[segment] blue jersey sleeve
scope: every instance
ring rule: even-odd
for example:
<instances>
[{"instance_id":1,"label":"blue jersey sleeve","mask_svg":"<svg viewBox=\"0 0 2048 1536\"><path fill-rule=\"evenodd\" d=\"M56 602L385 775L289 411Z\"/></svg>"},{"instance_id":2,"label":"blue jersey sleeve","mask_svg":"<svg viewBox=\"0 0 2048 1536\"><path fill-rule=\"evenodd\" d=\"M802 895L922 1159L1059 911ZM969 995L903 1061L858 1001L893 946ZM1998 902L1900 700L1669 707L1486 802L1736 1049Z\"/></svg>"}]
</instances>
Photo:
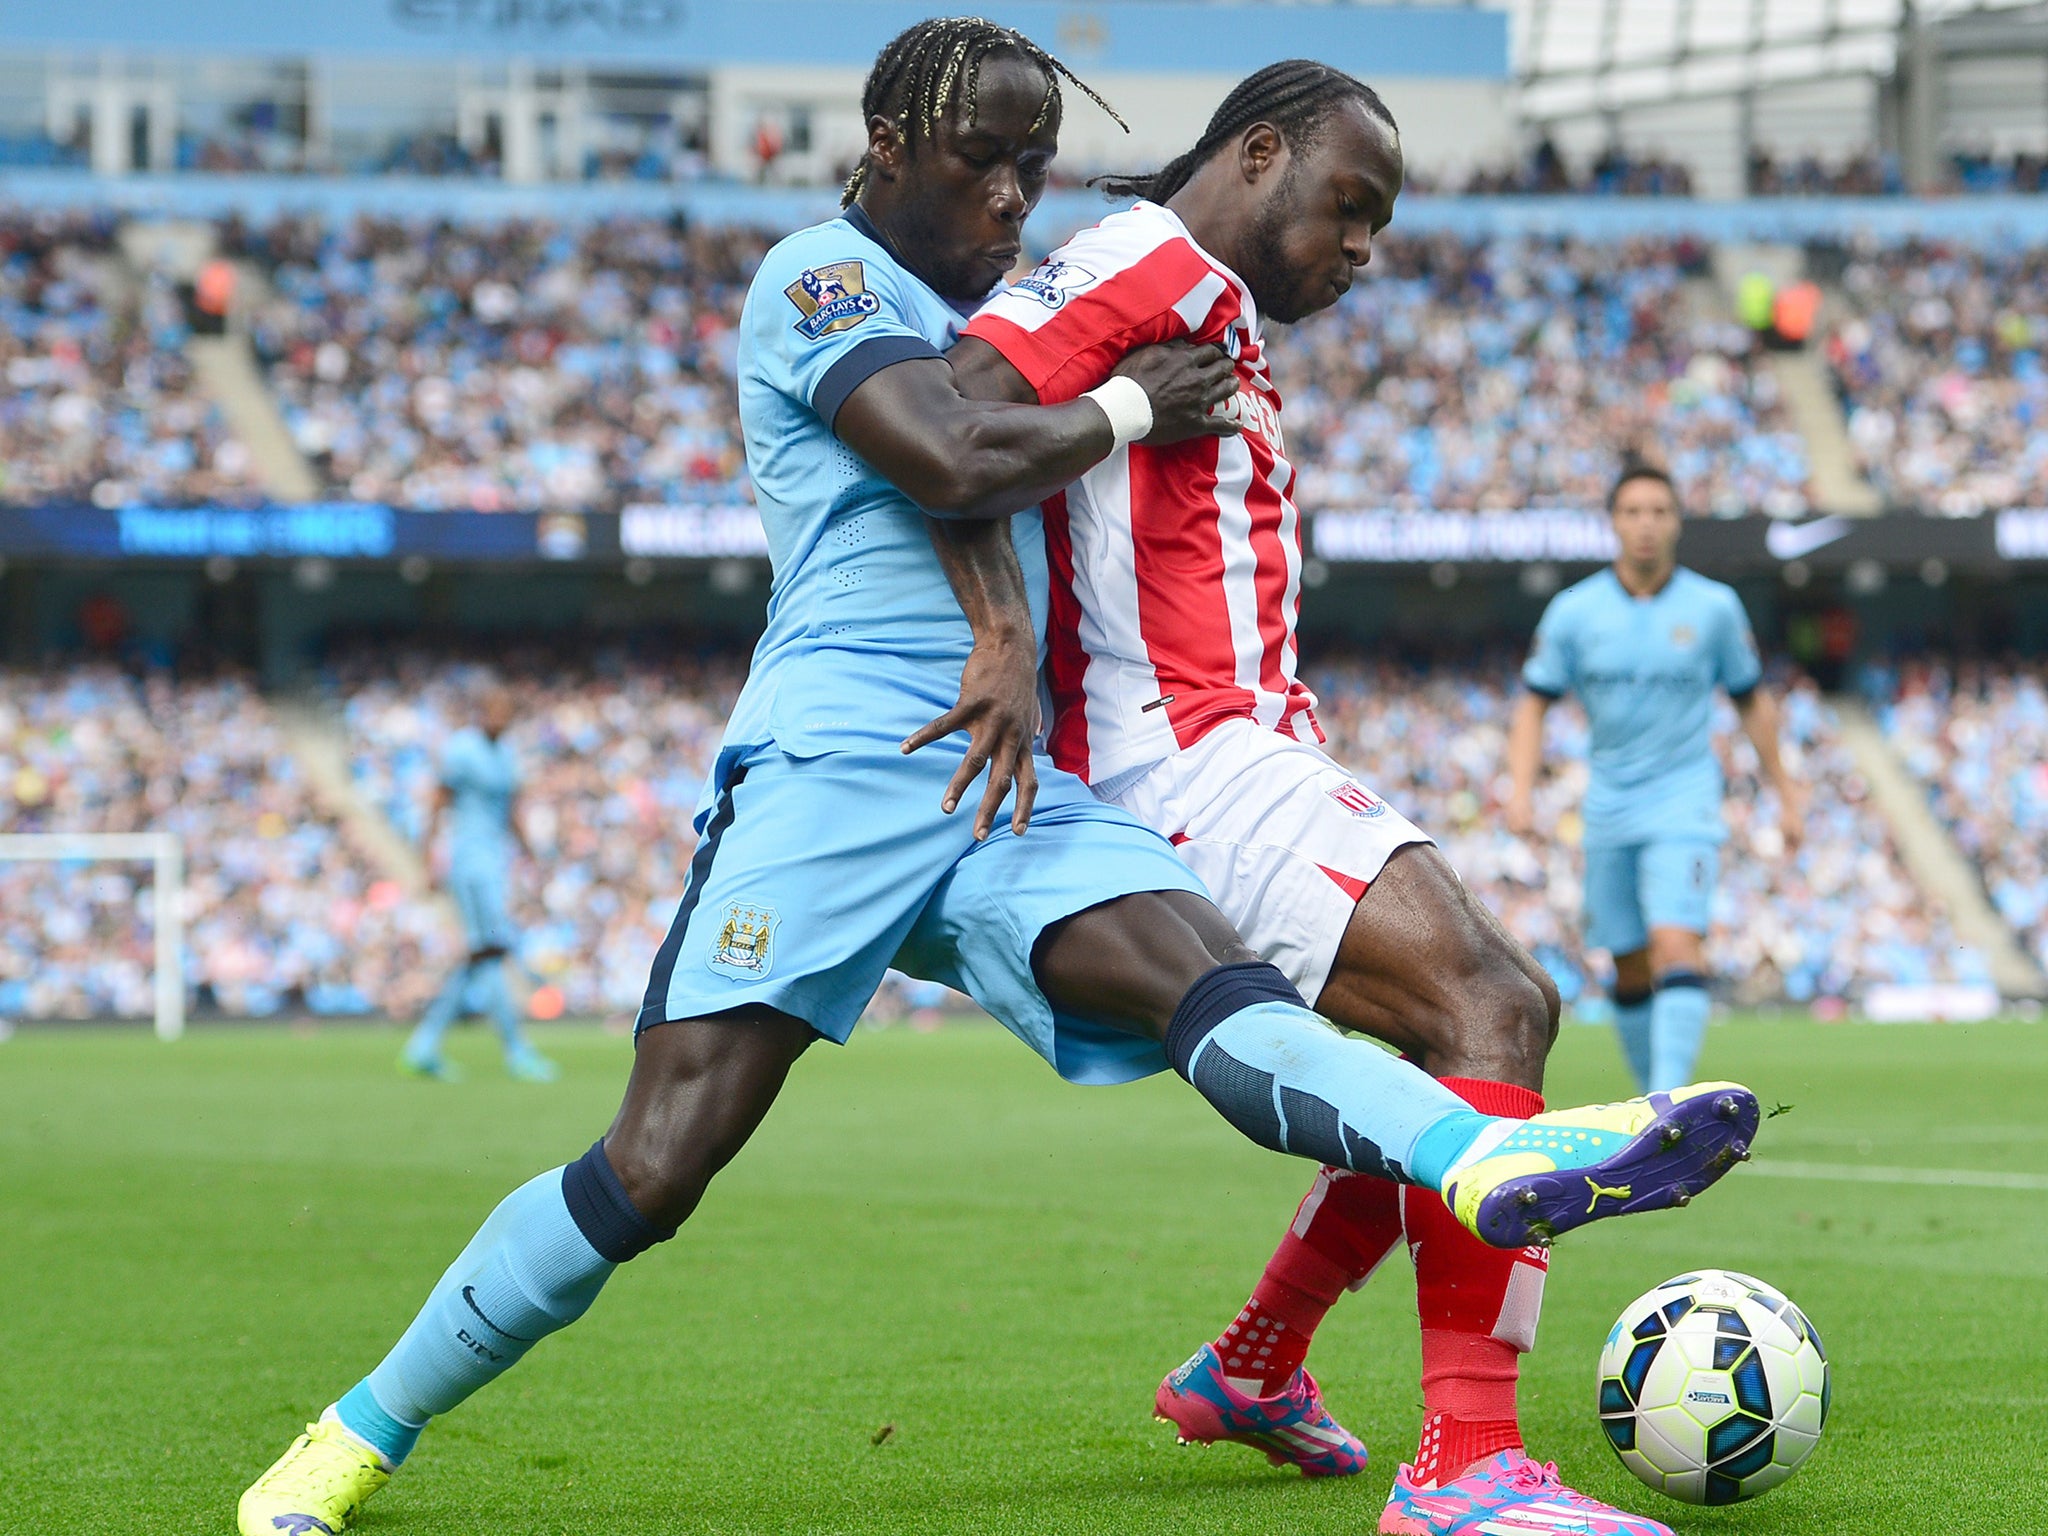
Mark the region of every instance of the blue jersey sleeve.
<instances>
[{"instance_id":1,"label":"blue jersey sleeve","mask_svg":"<svg viewBox=\"0 0 2048 1536\"><path fill-rule=\"evenodd\" d=\"M839 220L788 238L767 255L753 283L755 360L764 382L810 407L829 429L848 396L874 372L898 362L944 355L917 324L903 287L909 280L879 248Z\"/></svg>"},{"instance_id":2,"label":"blue jersey sleeve","mask_svg":"<svg viewBox=\"0 0 2048 1536\"><path fill-rule=\"evenodd\" d=\"M467 733L457 732L444 747L438 767L439 782L450 794L459 794L468 788L473 777L474 761Z\"/></svg>"},{"instance_id":3,"label":"blue jersey sleeve","mask_svg":"<svg viewBox=\"0 0 2048 1536\"><path fill-rule=\"evenodd\" d=\"M1548 604L1536 630L1522 673L1523 685L1531 692L1552 700L1560 698L1571 689L1574 679L1574 658L1569 629L1567 594L1560 594Z\"/></svg>"},{"instance_id":4,"label":"blue jersey sleeve","mask_svg":"<svg viewBox=\"0 0 2048 1536\"><path fill-rule=\"evenodd\" d=\"M1740 598L1732 589L1723 587L1720 594L1723 599L1724 616L1717 628L1715 661L1718 679L1731 697L1740 700L1753 691L1761 680L1761 665L1753 632Z\"/></svg>"}]
</instances>

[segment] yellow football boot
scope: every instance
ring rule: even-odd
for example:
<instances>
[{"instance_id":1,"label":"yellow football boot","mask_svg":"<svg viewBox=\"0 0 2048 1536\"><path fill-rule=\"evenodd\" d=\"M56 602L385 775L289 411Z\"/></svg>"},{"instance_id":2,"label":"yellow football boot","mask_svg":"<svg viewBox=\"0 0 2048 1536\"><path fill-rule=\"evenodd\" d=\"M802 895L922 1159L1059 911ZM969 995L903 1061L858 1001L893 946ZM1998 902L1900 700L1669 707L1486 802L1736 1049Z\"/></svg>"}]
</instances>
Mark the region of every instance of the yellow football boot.
<instances>
[{"instance_id":1,"label":"yellow football boot","mask_svg":"<svg viewBox=\"0 0 2048 1536\"><path fill-rule=\"evenodd\" d=\"M1752 1092L1734 1083L1704 1083L1613 1104L1549 1111L1521 1121L1504 1121L1487 1131L1445 1176L1440 1191L1457 1218L1485 1242L1508 1249L1549 1242L1555 1235L1598 1219L1684 1205L1740 1161L1746 1160L1760 1121L1759 1103Z\"/></svg>"},{"instance_id":2,"label":"yellow football boot","mask_svg":"<svg viewBox=\"0 0 2048 1536\"><path fill-rule=\"evenodd\" d=\"M242 1496L237 1510L240 1536L340 1536L363 1506L364 1502L390 1479L391 1471L379 1456L332 1417L324 1417L305 1432Z\"/></svg>"}]
</instances>

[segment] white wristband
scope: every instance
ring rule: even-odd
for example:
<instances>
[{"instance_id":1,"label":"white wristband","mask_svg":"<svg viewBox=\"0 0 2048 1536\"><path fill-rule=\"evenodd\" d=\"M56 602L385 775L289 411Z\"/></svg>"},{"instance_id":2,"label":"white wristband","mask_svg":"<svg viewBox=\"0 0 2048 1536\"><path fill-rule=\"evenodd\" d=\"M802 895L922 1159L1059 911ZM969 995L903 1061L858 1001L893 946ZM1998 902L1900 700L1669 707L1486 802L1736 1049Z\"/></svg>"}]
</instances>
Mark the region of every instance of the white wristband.
<instances>
[{"instance_id":1,"label":"white wristband","mask_svg":"<svg viewBox=\"0 0 2048 1536\"><path fill-rule=\"evenodd\" d=\"M1112 429L1115 449L1119 450L1149 435L1154 425L1152 404L1142 385L1129 377L1118 375L1108 379L1101 385L1085 392L1080 398L1091 400L1104 412Z\"/></svg>"}]
</instances>

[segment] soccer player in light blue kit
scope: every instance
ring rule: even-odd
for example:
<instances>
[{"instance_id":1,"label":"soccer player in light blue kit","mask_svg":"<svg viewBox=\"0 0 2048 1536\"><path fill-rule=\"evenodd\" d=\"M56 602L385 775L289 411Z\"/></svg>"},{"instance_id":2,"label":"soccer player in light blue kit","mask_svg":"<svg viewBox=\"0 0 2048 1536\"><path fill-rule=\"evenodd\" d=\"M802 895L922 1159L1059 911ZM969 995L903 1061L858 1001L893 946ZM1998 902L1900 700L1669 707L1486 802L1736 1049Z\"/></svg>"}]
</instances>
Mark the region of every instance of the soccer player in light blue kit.
<instances>
[{"instance_id":1,"label":"soccer player in light blue kit","mask_svg":"<svg viewBox=\"0 0 2048 1536\"><path fill-rule=\"evenodd\" d=\"M521 776L517 760L505 736L514 715L509 691L495 684L482 699L477 724L457 732L445 746L440 765L440 781L425 841L430 850L445 815L450 827L450 859L447 889L461 916L468 952L414 1030L399 1060L403 1069L418 1075L449 1081L457 1074L442 1052L443 1036L467 1005L490 1017L501 1041L507 1073L518 1080L554 1081L559 1069L524 1038L506 980L505 961L517 948L518 937L508 914L507 895L512 854L526 845L515 811Z\"/></svg>"},{"instance_id":2,"label":"soccer player in light blue kit","mask_svg":"<svg viewBox=\"0 0 2048 1536\"><path fill-rule=\"evenodd\" d=\"M1725 829L1722 814L1723 780L1710 733L1714 689L1726 689L1777 798L1787 852L1798 846L1805 803L1779 752L1779 711L1762 675L1748 618L1734 590L1676 564L1682 521L1672 483L1662 471L1638 464L1623 471L1608 504L1620 551L1613 566L1555 595L1538 625L1510 732L1508 826L1525 835L1533 825L1533 793L1547 708L1567 692L1577 693L1589 717L1591 773L1584 810L1585 906L1588 944L1614 955L1616 1025L1630 1068L1645 1091L1666 1090L1690 1079L1711 1013L1704 945Z\"/></svg>"},{"instance_id":3,"label":"soccer player in light blue kit","mask_svg":"<svg viewBox=\"0 0 2048 1536\"><path fill-rule=\"evenodd\" d=\"M1732 1084L1519 1120L1481 1115L1410 1063L1332 1031L1226 923L1165 840L1011 738L1013 668L978 666L966 606L1000 615L1010 593L953 592L926 513L966 521L1009 518L1034 630L1013 643L1041 644L1048 588L1035 505L1131 440L1235 431L1211 410L1237 386L1220 351L1153 348L1131 354L1095 392L1056 406L985 404L962 397L943 353L962 317L1012 266L1056 148L1062 67L1010 28L967 17L918 23L882 51L863 97L870 144L840 217L787 238L764 258L741 315L738 384L748 455L775 569L767 626L715 765L684 897L652 969L624 1102L603 1140L510 1193L445 1273L396 1347L242 1496L243 1536L339 1532L408 1455L430 1417L448 1412L590 1306L614 1268L675 1235L716 1173L752 1135L798 1057L818 1038L844 1042L889 965L966 990L1070 1081L1116 1083L1172 1067L1240 1132L1261 1145L1433 1189L1485 1240L1514 1249L1591 1219L1683 1203L1744 1155L1758 1119L1754 1096ZM991 763L996 775L976 823L947 813ZM1014 769L1017 803L1006 826L992 825Z\"/></svg>"}]
</instances>

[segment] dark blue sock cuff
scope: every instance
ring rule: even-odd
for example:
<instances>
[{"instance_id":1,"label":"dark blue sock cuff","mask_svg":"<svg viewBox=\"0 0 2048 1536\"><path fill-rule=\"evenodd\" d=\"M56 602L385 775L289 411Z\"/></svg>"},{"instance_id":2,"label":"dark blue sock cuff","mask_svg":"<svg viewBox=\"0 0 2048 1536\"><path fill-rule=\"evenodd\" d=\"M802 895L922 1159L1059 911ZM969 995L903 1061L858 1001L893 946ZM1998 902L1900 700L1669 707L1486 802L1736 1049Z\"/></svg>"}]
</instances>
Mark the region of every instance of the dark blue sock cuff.
<instances>
[{"instance_id":1,"label":"dark blue sock cuff","mask_svg":"<svg viewBox=\"0 0 2048 1536\"><path fill-rule=\"evenodd\" d=\"M1616 1008L1638 1006L1651 1002L1654 995L1654 984L1653 987L1639 991L1615 991L1611 999Z\"/></svg>"},{"instance_id":2,"label":"dark blue sock cuff","mask_svg":"<svg viewBox=\"0 0 2048 1536\"><path fill-rule=\"evenodd\" d=\"M1222 965L1205 973L1191 986L1176 1009L1165 1038L1165 1049L1175 1071L1191 1081L1190 1064L1196 1049L1219 1024L1240 1011L1262 1003L1275 1002L1306 1008L1302 995L1278 968L1263 960Z\"/></svg>"},{"instance_id":3,"label":"dark blue sock cuff","mask_svg":"<svg viewBox=\"0 0 2048 1536\"><path fill-rule=\"evenodd\" d=\"M1658 991L1675 988L1687 987L1705 990L1710 986L1708 978L1696 972L1688 970L1677 970L1659 976L1655 979L1654 989Z\"/></svg>"},{"instance_id":4,"label":"dark blue sock cuff","mask_svg":"<svg viewBox=\"0 0 2048 1536\"><path fill-rule=\"evenodd\" d=\"M576 1225L600 1256L615 1264L627 1262L652 1246L675 1236L675 1229L662 1230L646 1220L633 1205L606 1156L601 1138L580 1159L564 1167L562 1184L564 1200Z\"/></svg>"}]
</instances>

